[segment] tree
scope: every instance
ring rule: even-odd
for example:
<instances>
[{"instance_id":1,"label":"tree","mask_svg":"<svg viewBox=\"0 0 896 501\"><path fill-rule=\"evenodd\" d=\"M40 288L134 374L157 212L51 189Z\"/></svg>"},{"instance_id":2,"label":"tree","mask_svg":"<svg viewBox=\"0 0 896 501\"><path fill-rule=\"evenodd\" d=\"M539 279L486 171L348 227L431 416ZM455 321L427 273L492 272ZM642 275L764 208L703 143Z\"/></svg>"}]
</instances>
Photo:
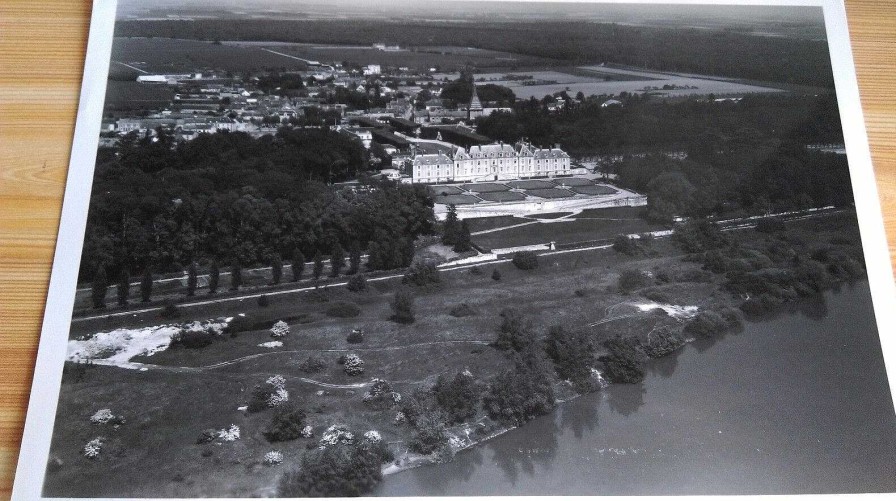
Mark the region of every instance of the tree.
<instances>
[{"instance_id":1,"label":"tree","mask_svg":"<svg viewBox=\"0 0 896 501\"><path fill-rule=\"evenodd\" d=\"M315 254L313 260L313 277L314 281L318 281L322 275L324 268L323 257L319 249Z\"/></svg>"},{"instance_id":2,"label":"tree","mask_svg":"<svg viewBox=\"0 0 896 501\"><path fill-rule=\"evenodd\" d=\"M145 303L150 302L151 298L153 283L153 278L150 267L146 267L141 281L140 287L141 297L141 301Z\"/></svg>"},{"instance_id":3,"label":"tree","mask_svg":"<svg viewBox=\"0 0 896 501\"><path fill-rule=\"evenodd\" d=\"M350 265L347 274L354 275L358 273L360 269L361 259L362 258L361 253L362 253L360 244L355 239L350 245L349 257L349 261Z\"/></svg>"},{"instance_id":4,"label":"tree","mask_svg":"<svg viewBox=\"0 0 896 501\"><path fill-rule=\"evenodd\" d=\"M475 416L477 406L481 397L481 390L470 372L462 372L449 379L443 375L439 376L432 390L439 407L445 415L449 424L461 423Z\"/></svg>"},{"instance_id":5,"label":"tree","mask_svg":"<svg viewBox=\"0 0 896 501\"><path fill-rule=\"evenodd\" d=\"M556 406L552 385L539 357L539 351L530 350L524 355L516 358L514 368L497 376L489 386L482 400L483 408L491 418L502 423L520 426L538 416L548 414Z\"/></svg>"},{"instance_id":6,"label":"tree","mask_svg":"<svg viewBox=\"0 0 896 501\"><path fill-rule=\"evenodd\" d=\"M690 214L694 194L697 189L690 183L685 175L679 172L667 172L656 177L647 185L648 199L648 209L647 214L650 219L666 223L672 222L675 217L685 216Z\"/></svg>"},{"instance_id":7,"label":"tree","mask_svg":"<svg viewBox=\"0 0 896 501\"><path fill-rule=\"evenodd\" d=\"M453 249L456 252L467 252L472 249L471 236L469 227L466 220L461 221L461 222Z\"/></svg>"},{"instance_id":8,"label":"tree","mask_svg":"<svg viewBox=\"0 0 896 501\"><path fill-rule=\"evenodd\" d=\"M501 350L510 350L518 352L522 352L534 345L536 338L531 322L520 314L516 309L510 308L501 311L502 322L497 339L493 344L494 347Z\"/></svg>"},{"instance_id":9,"label":"tree","mask_svg":"<svg viewBox=\"0 0 896 501\"><path fill-rule=\"evenodd\" d=\"M512 262L518 269L525 270L531 270L538 267L538 255L532 251L518 251L513 254Z\"/></svg>"},{"instance_id":10,"label":"tree","mask_svg":"<svg viewBox=\"0 0 896 501\"><path fill-rule=\"evenodd\" d=\"M282 272L282 260L279 253L274 253L271 259L271 266L272 284L275 285L279 284L281 282Z\"/></svg>"},{"instance_id":11,"label":"tree","mask_svg":"<svg viewBox=\"0 0 896 501\"><path fill-rule=\"evenodd\" d=\"M291 402L287 402L276 408L270 424L263 434L268 441L273 442L293 440L300 437L303 429L306 415L304 411L295 404Z\"/></svg>"},{"instance_id":12,"label":"tree","mask_svg":"<svg viewBox=\"0 0 896 501\"><path fill-rule=\"evenodd\" d=\"M105 301L108 285L105 267L100 265L94 275L91 287L93 308L98 309L105 308L106 304Z\"/></svg>"},{"instance_id":13,"label":"tree","mask_svg":"<svg viewBox=\"0 0 896 501\"><path fill-rule=\"evenodd\" d=\"M452 247L457 244L458 234L460 228L455 205L453 204L448 204L446 219L443 225L442 243Z\"/></svg>"},{"instance_id":14,"label":"tree","mask_svg":"<svg viewBox=\"0 0 896 501\"><path fill-rule=\"evenodd\" d=\"M501 279L501 274L497 268L495 268L492 273L491 278L495 281L500 281Z\"/></svg>"},{"instance_id":15,"label":"tree","mask_svg":"<svg viewBox=\"0 0 896 501\"><path fill-rule=\"evenodd\" d=\"M579 389L590 389L591 371L595 364L596 360L593 352L594 348L587 333L580 330L568 331L559 326L552 326L549 330L545 348L546 353L553 362L557 374L561 379L570 381Z\"/></svg>"},{"instance_id":16,"label":"tree","mask_svg":"<svg viewBox=\"0 0 896 501\"><path fill-rule=\"evenodd\" d=\"M230 290L238 290L242 283L241 266L238 259L234 259L230 268L231 276L230 280L231 285Z\"/></svg>"},{"instance_id":17,"label":"tree","mask_svg":"<svg viewBox=\"0 0 896 501\"><path fill-rule=\"evenodd\" d=\"M638 383L644 379L644 363L647 357L642 348L640 341L634 336L624 338L617 336L604 342L603 346L608 351L606 355L599 357L604 366L606 376L612 383Z\"/></svg>"},{"instance_id":18,"label":"tree","mask_svg":"<svg viewBox=\"0 0 896 501\"><path fill-rule=\"evenodd\" d=\"M305 257L299 249L295 249L293 256L292 265L292 281L296 282L300 281L304 271L305 263Z\"/></svg>"},{"instance_id":19,"label":"tree","mask_svg":"<svg viewBox=\"0 0 896 501\"><path fill-rule=\"evenodd\" d=\"M390 319L398 323L405 324L410 324L415 321L414 308L414 296L406 289L401 289L395 293L393 300L390 304L393 313Z\"/></svg>"},{"instance_id":20,"label":"tree","mask_svg":"<svg viewBox=\"0 0 896 501\"><path fill-rule=\"evenodd\" d=\"M371 492L382 479L381 462L383 458L375 449L361 445L337 443L320 448L315 448L305 453L302 459L302 467L297 470L286 473L280 480L277 493L279 497L356 497Z\"/></svg>"},{"instance_id":21,"label":"tree","mask_svg":"<svg viewBox=\"0 0 896 501\"><path fill-rule=\"evenodd\" d=\"M219 286L220 275L220 271L219 266L217 260L213 260L210 265L209 272L209 282L208 280L209 294L215 294Z\"/></svg>"},{"instance_id":22,"label":"tree","mask_svg":"<svg viewBox=\"0 0 896 501\"><path fill-rule=\"evenodd\" d=\"M448 445L448 436L445 429L444 423L434 413L426 413L417 418L415 425L416 431L409 443L409 449L420 454L431 454L438 451Z\"/></svg>"},{"instance_id":23,"label":"tree","mask_svg":"<svg viewBox=\"0 0 896 501\"><path fill-rule=\"evenodd\" d=\"M127 307L130 287L130 276L126 268L122 268L118 284L116 288L118 305L122 307Z\"/></svg>"},{"instance_id":24,"label":"tree","mask_svg":"<svg viewBox=\"0 0 896 501\"><path fill-rule=\"evenodd\" d=\"M362 274L356 274L351 277L347 282L346 287L349 291L354 292L364 292L367 288L367 284L365 276Z\"/></svg>"},{"instance_id":25,"label":"tree","mask_svg":"<svg viewBox=\"0 0 896 501\"><path fill-rule=\"evenodd\" d=\"M345 254L343 249L337 241L334 245L331 251L330 258L331 271L330 274L331 277L338 277L345 263Z\"/></svg>"},{"instance_id":26,"label":"tree","mask_svg":"<svg viewBox=\"0 0 896 501\"><path fill-rule=\"evenodd\" d=\"M188 268L187 291L187 296L194 296L198 281L197 276L197 267L195 262L191 262Z\"/></svg>"}]
</instances>

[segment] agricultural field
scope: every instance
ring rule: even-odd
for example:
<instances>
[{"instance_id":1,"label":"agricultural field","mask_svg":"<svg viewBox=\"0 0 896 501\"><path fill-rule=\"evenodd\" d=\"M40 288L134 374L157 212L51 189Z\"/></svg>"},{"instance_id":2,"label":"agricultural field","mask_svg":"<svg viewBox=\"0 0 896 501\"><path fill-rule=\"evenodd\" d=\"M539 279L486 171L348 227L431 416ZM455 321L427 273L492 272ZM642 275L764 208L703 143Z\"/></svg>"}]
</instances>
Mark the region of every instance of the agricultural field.
<instances>
[{"instance_id":1,"label":"agricultural field","mask_svg":"<svg viewBox=\"0 0 896 501\"><path fill-rule=\"evenodd\" d=\"M105 106L105 112L126 111L145 109L155 109L168 106L174 97L174 88L166 85L147 85L138 83L134 81L124 81L109 79L107 83ZM134 77L136 80L136 71Z\"/></svg>"},{"instance_id":2,"label":"agricultural field","mask_svg":"<svg viewBox=\"0 0 896 501\"><path fill-rule=\"evenodd\" d=\"M298 43L272 43L265 45L276 51L305 59L317 61L324 63L337 61L360 65L376 64L394 67L407 67L414 71L425 72L434 67L444 71L455 71L470 66L477 68L513 68L524 66L544 64L545 60L532 56L526 56L497 51L458 47L419 47L403 48L397 51L386 51L375 49L370 46L362 46ZM261 47L262 43L228 42L228 44L246 47Z\"/></svg>"},{"instance_id":3,"label":"agricultural field","mask_svg":"<svg viewBox=\"0 0 896 501\"><path fill-rule=\"evenodd\" d=\"M205 69L217 69L236 73L270 68L296 70L305 70L308 66L301 61L273 54L255 47L246 47L202 41L158 38L132 38L116 37L113 42L112 53L112 60L139 68L149 73L189 73L200 72Z\"/></svg>"}]
</instances>

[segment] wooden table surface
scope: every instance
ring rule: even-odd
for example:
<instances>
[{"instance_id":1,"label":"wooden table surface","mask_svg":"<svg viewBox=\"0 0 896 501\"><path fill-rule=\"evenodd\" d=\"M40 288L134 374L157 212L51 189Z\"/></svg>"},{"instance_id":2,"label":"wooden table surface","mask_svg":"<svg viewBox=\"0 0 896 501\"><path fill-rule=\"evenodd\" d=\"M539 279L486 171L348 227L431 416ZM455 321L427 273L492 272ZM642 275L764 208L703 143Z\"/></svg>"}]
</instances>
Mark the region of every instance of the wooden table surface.
<instances>
[{"instance_id":1,"label":"wooden table surface","mask_svg":"<svg viewBox=\"0 0 896 501\"><path fill-rule=\"evenodd\" d=\"M50 273L80 89L91 3L83 0L1 0L0 5L0 497L8 499L17 459ZM846 0L848 18L863 107L892 257L896 248L896 60L896 0Z\"/></svg>"}]
</instances>

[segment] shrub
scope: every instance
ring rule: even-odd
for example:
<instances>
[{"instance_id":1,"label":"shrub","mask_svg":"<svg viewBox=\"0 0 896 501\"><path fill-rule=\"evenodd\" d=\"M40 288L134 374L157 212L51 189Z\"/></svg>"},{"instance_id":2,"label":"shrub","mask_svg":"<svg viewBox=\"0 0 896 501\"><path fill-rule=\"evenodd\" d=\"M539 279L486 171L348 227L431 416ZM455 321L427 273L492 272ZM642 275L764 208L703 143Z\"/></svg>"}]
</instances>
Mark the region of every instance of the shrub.
<instances>
[{"instance_id":1,"label":"shrub","mask_svg":"<svg viewBox=\"0 0 896 501\"><path fill-rule=\"evenodd\" d=\"M449 379L442 375L438 377L436 384L432 387L432 392L439 407L446 417L447 422L451 424L463 422L474 417L482 392L471 373L466 371L456 374L453 378Z\"/></svg>"},{"instance_id":2,"label":"shrub","mask_svg":"<svg viewBox=\"0 0 896 501\"><path fill-rule=\"evenodd\" d=\"M401 395L393 390L392 385L385 380L375 378L371 380L371 385L369 389L363 396L363 402L374 409L381 410L390 408L397 404L401 401Z\"/></svg>"},{"instance_id":3,"label":"shrub","mask_svg":"<svg viewBox=\"0 0 896 501\"><path fill-rule=\"evenodd\" d=\"M305 373L316 373L322 371L326 367L326 363L321 359L313 356L309 356L306 360L299 364L298 369Z\"/></svg>"},{"instance_id":4,"label":"shrub","mask_svg":"<svg viewBox=\"0 0 896 501\"><path fill-rule=\"evenodd\" d=\"M482 274L482 270L481 269L479 266L474 266L470 268L470 273L477 276Z\"/></svg>"},{"instance_id":5,"label":"shrub","mask_svg":"<svg viewBox=\"0 0 896 501\"><path fill-rule=\"evenodd\" d=\"M700 338L707 338L724 333L728 328L728 323L722 316L715 312L707 310L700 313L687 323L684 328L684 333Z\"/></svg>"},{"instance_id":6,"label":"shrub","mask_svg":"<svg viewBox=\"0 0 896 501\"><path fill-rule=\"evenodd\" d=\"M501 279L501 274L497 268L493 270L491 277L494 281L500 281Z\"/></svg>"},{"instance_id":7,"label":"shrub","mask_svg":"<svg viewBox=\"0 0 896 501\"><path fill-rule=\"evenodd\" d=\"M343 371L350 376L357 376L363 374L364 370L364 362L358 355L354 354L348 354L347 356L346 354L342 363L343 367Z\"/></svg>"},{"instance_id":8,"label":"shrub","mask_svg":"<svg viewBox=\"0 0 896 501\"><path fill-rule=\"evenodd\" d=\"M502 321L497 339L493 344L494 347L501 350L512 350L520 353L534 344L536 337L531 322L525 318L515 309L509 308L501 312Z\"/></svg>"},{"instance_id":9,"label":"shrub","mask_svg":"<svg viewBox=\"0 0 896 501\"><path fill-rule=\"evenodd\" d=\"M367 290L367 283L366 279L363 274L356 274L351 277L348 281L346 287L349 291L354 292L362 292Z\"/></svg>"},{"instance_id":10,"label":"shrub","mask_svg":"<svg viewBox=\"0 0 896 501\"><path fill-rule=\"evenodd\" d=\"M271 466L278 465L283 462L283 456L282 452L278 451L270 451L264 455L264 464Z\"/></svg>"},{"instance_id":11,"label":"shrub","mask_svg":"<svg viewBox=\"0 0 896 501\"><path fill-rule=\"evenodd\" d=\"M266 294L262 294L258 297L257 302L259 307L264 308L268 307L269 305L269 300L267 295Z\"/></svg>"},{"instance_id":12,"label":"shrub","mask_svg":"<svg viewBox=\"0 0 896 501\"><path fill-rule=\"evenodd\" d=\"M439 271L434 263L418 262L411 265L408 269L402 280L402 284L408 284L421 287L433 284L437 284L441 282Z\"/></svg>"},{"instance_id":13,"label":"shrub","mask_svg":"<svg viewBox=\"0 0 896 501\"><path fill-rule=\"evenodd\" d=\"M269 424L267 429L262 433L269 442L275 442L293 440L301 437L302 431L304 428L305 412L293 403L285 403L276 409Z\"/></svg>"},{"instance_id":14,"label":"shrub","mask_svg":"<svg viewBox=\"0 0 896 501\"><path fill-rule=\"evenodd\" d=\"M418 418L415 425L416 430L414 435L408 444L411 451L423 454L431 454L448 444L448 437L443 423L439 420L437 416L431 413L426 413Z\"/></svg>"},{"instance_id":15,"label":"shrub","mask_svg":"<svg viewBox=\"0 0 896 501\"><path fill-rule=\"evenodd\" d=\"M425 407L421 401L422 394L420 392L416 392L409 396L405 396L402 400L399 407L399 413L410 425L415 425L418 419L425 411Z\"/></svg>"},{"instance_id":16,"label":"shrub","mask_svg":"<svg viewBox=\"0 0 896 501\"><path fill-rule=\"evenodd\" d=\"M628 255L633 256L642 252L641 246L637 239L631 238L626 235L621 234L616 236L612 247L614 251Z\"/></svg>"},{"instance_id":17,"label":"shrub","mask_svg":"<svg viewBox=\"0 0 896 501\"><path fill-rule=\"evenodd\" d=\"M616 383L636 383L642 381L644 377L643 365L647 355L643 353L640 341L634 337L622 338L618 336L602 343L609 353L598 358L604 364L605 374L610 381Z\"/></svg>"},{"instance_id":18,"label":"shrub","mask_svg":"<svg viewBox=\"0 0 896 501\"><path fill-rule=\"evenodd\" d=\"M583 331L568 331L559 326L552 326L549 330L548 337L545 344L545 352L553 362L557 374L561 379L570 381L577 389L586 391L594 389L591 384L591 371L595 364L594 349L588 334Z\"/></svg>"},{"instance_id":19,"label":"shrub","mask_svg":"<svg viewBox=\"0 0 896 501\"><path fill-rule=\"evenodd\" d=\"M364 340L363 330L357 328L352 330L350 334L347 336L346 341L351 344L355 344L362 343Z\"/></svg>"},{"instance_id":20,"label":"shrub","mask_svg":"<svg viewBox=\"0 0 896 501\"><path fill-rule=\"evenodd\" d=\"M381 465L381 457L377 452L365 447L357 447L353 445L342 444L307 451L302 460L302 467L295 471L286 473L279 481L277 495L281 497L354 497L369 493L382 478Z\"/></svg>"},{"instance_id":21,"label":"shrub","mask_svg":"<svg viewBox=\"0 0 896 501\"><path fill-rule=\"evenodd\" d=\"M728 244L728 240L717 225L705 219L693 219L676 227L673 235L673 239L685 252L692 253L703 252L714 249L722 248Z\"/></svg>"},{"instance_id":22,"label":"shrub","mask_svg":"<svg viewBox=\"0 0 896 501\"><path fill-rule=\"evenodd\" d=\"M176 318L180 316L180 312L177 306L172 303L167 303L162 309L160 313L160 317L164 319L171 319Z\"/></svg>"},{"instance_id":23,"label":"shrub","mask_svg":"<svg viewBox=\"0 0 896 501\"><path fill-rule=\"evenodd\" d=\"M512 262L519 270L530 270L538 268L538 255L532 251L519 251L514 253L512 258Z\"/></svg>"},{"instance_id":24,"label":"shrub","mask_svg":"<svg viewBox=\"0 0 896 501\"><path fill-rule=\"evenodd\" d=\"M776 219L766 218L768 219L763 219L758 222L755 228L756 231L764 233L775 233L785 231L786 227L783 221Z\"/></svg>"},{"instance_id":25,"label":"shrub","mask_svg":"<svg viewBox=\"0 0 896 501\"><path fill-rule=\"evenodd\" d=\"M541 415L547 414L553 410L556 405L552 386L546 372L537 364L529 364L517 361L514 369L506 371L495 378L482 398L482 405L489 417L501 423L519 426Z\"/></svg>"},{"instance_id":26,"label":"shrub","mask_svg":"<svg viewBox=\"0 0 896 501\"><path fill-rule=\"evenodd\" d=\"M650 281L648 277L644 272L638 270L628 269L622 271L619 277L617 285L620 292L624 294L628 294L636 290L649 285Z\"/></svg>"},{"instance_id":27,"label":"shrub","mask_svg":"<svg viewBox=\"0 0 896 501\"><path fill-rule=\"evenodd\" d=\"M390 304L392 309L393 315L389 318L394 322L402 324L410 324L415 321L414 308L414 296L407 290L402 289L395 293L393 300Z\"/></svg>"},{"instance_id":28,"label":"shrub","mask_svg":"<svg viewBox=\"0 0 896 501\"><path fill-rule=\"evenodd\" d=\"M454 317L463 317L475 315L477 313L475 309L466 303L462 303L455 306L450 310L449 314Z\"/></svg>"},{"instance_id":29,"label":"shrub","mask_svg":"<svg viewBox=\"0 0 896 501\"><path fill-rule=\"evenodd\" d=\"M270 330L272 338L278 339L286 337L290 331L288 324L284 321L280 320L273 325Z\"/></svg>"},{"instance_id":30,"label":"shrub","mask_svg":"<svg viewBox=\"0 0 896 501\"><path fill-rule=\"evenodd\" d=\"M361 311L359 306L353 303L339 301L341 302L334 302L326 308L325 312L328 316L336 318L348 318L357 317Z\"/></svg>"},{"instance_id":31,"label":"shrub","mask_svg":"<svg viewBox=\"0 0 896 501\"><path fill-rule=\"evenodd\" d=\"M171 337L169 346L173 348L178 347L182 347L192 349L202 348L212 344L217 335L214 331L209 329L203 330L193 330L181 329Z\"/></svg>"},{"instance_id":32,"label":"shrub","mask_svg":"<svg viewBox=\"0 0 896 501\"><path fill-rule=\"evenodd\" d=\"M232 337L236 337L239 332L250 330L251 327L250 322L245 316L235 316L224 328L222 332L228 334Z\"/></svg>"},{"instance_id":33,"label":"shrub","mask_svg":"<svg viewBox=\"0 0 896 501\"><path fill-rule=\"evenodd\" d=\"M653 331L648 335L647 344L642 347L646 355L651 358L658 358L670 354L685 344L685 341L679 333L668 326L663 326Z\"/></svg>"},{"instance_id":34,"label":"shrub","mask_svg":"<svg viewBox=\"0 0 896 501\"><path fill-rule=\"evenodd\" d=\"M259 412L265 409L282 405L288 401L288 393L285 387L285 380L280 376L274 376L267 379L264 383L256 385L253 390L251 398L247 408L250 413Z\"/></svg>"}]
</instances>

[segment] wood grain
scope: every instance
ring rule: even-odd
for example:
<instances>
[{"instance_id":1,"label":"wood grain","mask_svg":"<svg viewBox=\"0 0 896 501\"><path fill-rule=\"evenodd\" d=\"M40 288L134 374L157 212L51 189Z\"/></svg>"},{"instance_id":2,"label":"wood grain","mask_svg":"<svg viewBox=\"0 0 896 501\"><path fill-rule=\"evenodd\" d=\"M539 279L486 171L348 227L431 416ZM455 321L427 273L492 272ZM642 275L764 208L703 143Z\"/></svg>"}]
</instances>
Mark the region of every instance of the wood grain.
<instances>
[{"instance_id":1,"label":"wood grain","mask_svg":"<svg viewBox=\"0 0 896 501\"><path fill-rule=\"evenodd\" d=\"M50 272L81 83L91 3L83 0L3 0L0 4L0 497L9 498L19 447ZM896 85L896 0L847 0L847 11L863 107L892 257L896 248L896 106L892 95Z\"/></svg>"}]
</instances>

